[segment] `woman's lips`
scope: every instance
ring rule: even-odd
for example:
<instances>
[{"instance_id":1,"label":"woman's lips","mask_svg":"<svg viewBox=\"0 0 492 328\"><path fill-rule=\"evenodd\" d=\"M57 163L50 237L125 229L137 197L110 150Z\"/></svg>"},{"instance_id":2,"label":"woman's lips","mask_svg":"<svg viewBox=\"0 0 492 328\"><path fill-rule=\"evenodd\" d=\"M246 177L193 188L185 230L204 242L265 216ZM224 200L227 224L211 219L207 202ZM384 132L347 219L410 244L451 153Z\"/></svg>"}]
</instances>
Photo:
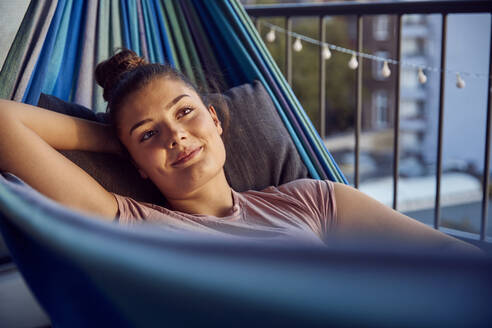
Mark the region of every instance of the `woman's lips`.
<instances>
[{"instance_id":1,"label":"woman's lips","mask_svg":"<svg viewBox=\"0 0 492 328\"><path fill-rule=\"evenodd\" d=\"M202 147L198 147L186 155L182 157L183 156L177 156L182 158L178 159L180 160L177 160L170 165L174 166L178 166L183 164L194 158L202 149Z\"/></svg>"}]
</instances>

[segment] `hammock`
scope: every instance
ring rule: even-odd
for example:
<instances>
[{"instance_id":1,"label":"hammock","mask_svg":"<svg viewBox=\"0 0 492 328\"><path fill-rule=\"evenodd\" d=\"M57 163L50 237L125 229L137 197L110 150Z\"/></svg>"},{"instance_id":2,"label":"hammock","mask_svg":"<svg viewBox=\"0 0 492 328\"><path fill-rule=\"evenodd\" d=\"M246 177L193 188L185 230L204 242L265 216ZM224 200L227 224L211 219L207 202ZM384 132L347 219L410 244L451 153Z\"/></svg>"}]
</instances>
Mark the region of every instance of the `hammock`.
<instances>
[{"instance_id":1,"label":"hammock","mask_svg":"<svg viewBox=\"0 0 492 328\"><path fill-rule=\"evenodd\" d=\"M36 105L41 93L50 94L67 101L75 102L100 112L105 110L101 88L95 84L93 73L95 64L110 57L114 49L122 46L133 50L151 62L169 63L183 72L193 81L208 86L207 76L222 77L221 84L227 88L258 80L265 86L275 105L279 114L312 178L348 183L324 145L320 137L270 55L246 13L237 0L205 1L114 0L108 1L55 0L50 1L32 1L29 7L0 74L0 97Z\"/></svg>"},{"instance_id":2,"label":"hammock","mask_svg":"<svg viewBox=\"0 0 492 328\"><path fill-rule=\"evenodd\" d=\"M148 226L129 228L95 220L50 201L14 177L0 178L0 226L13 258L35 296L51 318L53 326L82 327L94 326L147 327L168 325L251 326L281 325L285 326L326 325L357 326L454 326L461 323L482 324L491 320L489 311L479 312L491 300L490 264L474 267L474 261L408 257L403 258L399 255L379 257L351 251L341 252L303 245L255 245L191 234L163 234ZM232 87L258 79L265 87L312 178L347 182L340 171L237 0L161 0L49 0L31 2L0 74L0 97L37 105L41 92L92 108L98 112L104 111L101 89L95 85L92 74L95 63L109 57L114 48L122 46L132 49L152 62L169 63L183 72L193 81L208 83L207 78L221 72L223 86ZM438 280L428 279L429 272L442 278ZM466 278L467 288L455 282ZM391 292L386 288L388 281L393 281ZM467 299L466 304L457 304L458 299Z\"/></svg>"}]
</instances>

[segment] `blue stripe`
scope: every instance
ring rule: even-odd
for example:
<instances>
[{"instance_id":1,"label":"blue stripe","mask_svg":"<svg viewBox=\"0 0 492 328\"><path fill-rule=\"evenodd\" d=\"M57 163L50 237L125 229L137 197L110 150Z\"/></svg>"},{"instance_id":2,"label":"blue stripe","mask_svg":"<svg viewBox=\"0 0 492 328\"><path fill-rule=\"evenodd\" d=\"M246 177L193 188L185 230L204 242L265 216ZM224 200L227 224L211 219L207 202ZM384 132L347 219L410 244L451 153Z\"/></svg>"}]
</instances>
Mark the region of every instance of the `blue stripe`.
<instances>
[{"instance_id":1,"label":"blue stripe","mask_svg":"<svg viewBox=\"0 0 492 328\"><path fill-rule=\"evenodd\" d=\"M152 0L145 0L145 6L147 15L150 38L149 44L153 51L155 57L154 62L162 63L164 60L164 56L161 43L160 38L154 5Z\"/></svg>"},{"instance_id":2,"label":"blue stripe","mask_svg":"<svg viewBox=\"0 0 492 328\"><path fill-rule=\"evenodd\" d=\"M130 32L128 24L129 22L128 11L127 2L124 0L120 0L120 4L122 19L122 24L123 26L122 33L124 45L126 48L131 49L133 48L132 45L130 37Z\"/></svg>"},{"instance_id":3,"label":"blue stripe","mask_svg":"<svg viewBox=\"0 0 492 328\"><path fill-rule=\"evenodd\" d=\"M140 57L142 54L140 47L139 36L138 20L136 0L126 0L127 2L129 24L130 38L132 47L131 49L136 52Z\"/></svg>"},{"instance_id":4,"label":"blue stripe","mask_svg":"<svg viewBox=\"0 0 492 328\"><path fill-rule=\"evenodd\" d=\"M219 24L216 24L222 27L218 28L211 23L216 23L217 18L215 13L213 14L207 15L207 9L212 8L209 6L215 3L215 1L207 2L207 7L204 6L202 1L193 0L194 3L202 23L205 28L209 41L212 46L212 50L216 53L219 63L222 63L222 72L229 86L235 86L251 80L246 77L241 69L244 63L234 56L231 56L223 45L227 41L226 39L218 37L223 34L223 26Z\"/></svg>"},{"instance_id":5,"label":"blue stripe","mask_svg":"<svg viewBox=\"0 0 492 328\"><path fill-rule=\"evenodd\" d=\"M150 62L152 63L156 62L156 59L155 48L153 45L151 33L151 28L149 20L149 16L147 8L147 1L145 0L141 0L142 9L142 13L144 24L145 31L144 31L149 57Z\"/></svg>"},{"instance_id":6,"label":"blue stripe","mask_svg":"<svg viewBox=\"0 0 492 328\"><path fill-rule=\"evenodd\" d=\"M82 29L83 25L81 22L83 11L84 0L75 0L70 17L70 23L68 33L66 37L67 43L55 86L52 94L66 101L69 101L72 87L74 83L74 75L80 63L78 60L79 48L79 39L82 34Z\"/></svg>"},{"instance_id":7,"label":"blue stripe","mask_svg":"<svg viewBox=\"0 0 492 328\"><path fill-rule=\"evenodd\" d=\"M60 26L63 11L66 4L66 0L59 0L59 1L44 43L41 52L37 61L23 97L22 101L36 106L40 95L42 86L46 76L46 72L48 68L50 59L56 39L56 35Z\"/></svg>"},{"instance_id":8,"label":"blue stripe","mask_svg":"<svg viewBox=\"0 0 492 328\"><path fill-rule=\"evenodd\" d=\"M61 67L63 60L64 53L66 49L65 44L66 46L68 31L70 27L70 18L73 6L73 0L68 0L62 14L60 25L55 38L55 42L53 48L50 58L44 82L41 91L48 94L52 94L54 90L57 79L60 73Z\"/></svg>"},{"instance_id":9,"label":"blue stripe","mask_svg":"<svg viewBox=\"0 0 492 328\"><path fill-rule=\"evenodd\" d=\"M158 0L154 0L153 3L154 7L154 11L155 11L157 15L156 15L159 27L160 34L162 42L164 46L165 53L164 54L164 64L167 60L171 66L175 68L176 67L175 63L175 59L173 56L171 48L170 49L169 36L166 27L164 14L157 3Z\"/></svg>"}]
</instances>

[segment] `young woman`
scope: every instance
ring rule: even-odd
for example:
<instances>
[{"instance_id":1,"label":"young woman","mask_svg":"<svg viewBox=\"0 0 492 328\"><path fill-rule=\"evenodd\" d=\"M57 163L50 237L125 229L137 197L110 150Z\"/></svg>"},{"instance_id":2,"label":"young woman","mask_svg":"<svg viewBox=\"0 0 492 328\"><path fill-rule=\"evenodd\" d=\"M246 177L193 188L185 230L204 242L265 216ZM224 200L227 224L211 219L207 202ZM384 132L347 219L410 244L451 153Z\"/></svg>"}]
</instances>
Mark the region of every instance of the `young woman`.
<instances>
[{"instance_id":1,"label":"young woman","mask_svg":"<svg viewBox=\"0 0 492 328\"><path fill-rule=\"evenodd\" d=\"M223 168L226 156L222 138L223 129L214 107L204 102L194 86L179 73L166 66L147 63L130 50L123 50L96 67L96 80L104 89L104 97L108 104L112 127L5 100L0 100L0 170L11 172L45 195L69 207L98 215L103 218L128 223L150 221L181 229L190 229L230 235L277 239L290 238L306 239L316 242L338 240L370 239L412 244L435 249L452 249L477 252L476 248L428 227L389 208L351 187L333 182L304 179L260 191L236 192L228 185ZM108 192L89 175L55 150L71 149L128 154L142 177L150 179L167 199L170 209L138 201Z\"/></svg>"}]
</instances>

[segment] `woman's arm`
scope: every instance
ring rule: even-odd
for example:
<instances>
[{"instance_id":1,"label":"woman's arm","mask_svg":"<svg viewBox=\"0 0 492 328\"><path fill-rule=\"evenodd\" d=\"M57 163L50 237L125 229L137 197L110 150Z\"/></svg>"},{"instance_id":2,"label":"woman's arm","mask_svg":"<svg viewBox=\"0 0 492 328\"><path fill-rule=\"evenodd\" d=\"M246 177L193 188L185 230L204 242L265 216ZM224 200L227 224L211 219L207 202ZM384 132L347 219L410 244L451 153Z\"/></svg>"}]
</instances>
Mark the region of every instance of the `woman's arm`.
<instances>
[{"instance_id":1,"label":"woman's arm","mask_svg":"<svg viewBox=\"0 0 492 328\"><path fill-rule=\"evenodd\" d=\"M336 237L341 239L350 238L357 238L373 240L377 242L387 243L390 245L408 245L421 247L431 249L438 251L450 251L478 253L483 253L480 249L429 227L422 223L400 213L390 208L357 190L349 186L337 183L335 183L335 194L338 224L335 233Z\"/></svg>"},{"instance_id":2,"label":"woman's arm","mask_svg":"<svg viewBox=\"0 0 492 328\"><path fill-rule=\"evenodd\" d=\"M95 214L101 215L110 219L114 218L117 212L117 204L113 196L108 192L95 180L83 170L59 153L54 149L65 150L71 149L119 153L119 144L109 128L105 125L98 123L72 117L24 104L0 99L0 170L11 172L45 195L67 206Z\"/></svg>"}]
</instances>

